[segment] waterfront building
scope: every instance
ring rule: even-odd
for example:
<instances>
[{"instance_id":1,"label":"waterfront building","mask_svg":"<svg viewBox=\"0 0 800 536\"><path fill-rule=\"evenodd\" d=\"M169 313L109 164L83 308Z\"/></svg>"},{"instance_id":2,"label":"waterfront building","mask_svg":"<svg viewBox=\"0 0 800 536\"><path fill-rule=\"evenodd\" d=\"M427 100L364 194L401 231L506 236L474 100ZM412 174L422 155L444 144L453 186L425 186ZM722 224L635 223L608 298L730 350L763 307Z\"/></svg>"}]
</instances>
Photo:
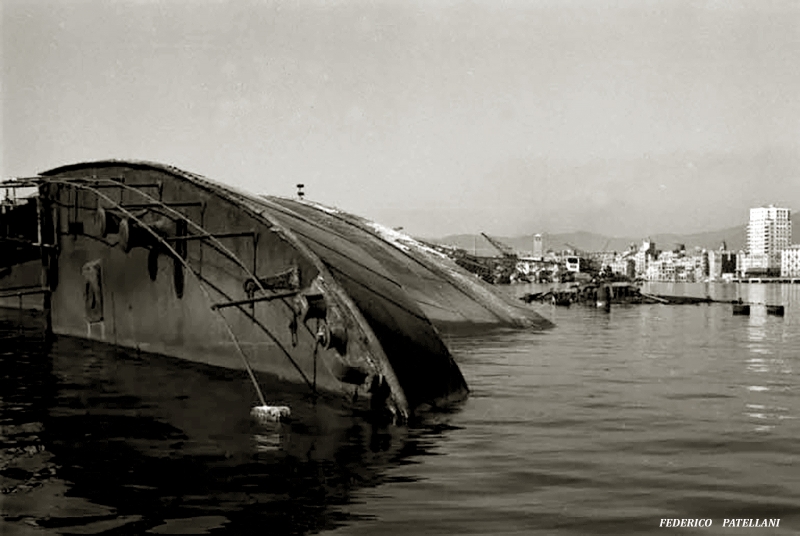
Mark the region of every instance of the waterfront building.
<instances>
[{"instance_id":1,"label":"waterfront building","mask_svg":"<svg viewBox=\"0 0 800 536\"><path fill-rule=\"evenodd\" d=\"M647 271L648 265L656 256L655 243L648 239L642 241L642 243L634 255L636 277L641 276L647 277Z\"/></svg>"},{"instance_id":2,"label":"waterfront building","mask_svg":"<svg viewBox=\"0 0 800 536\"><path fill-rule=\"evenodd\" d=\"M722 251L719 253L720 257L719 261L720 267L720 272L721 276L732 276L736 274L737 270L737 253L730 251Z\"/></svg>"},{"instance_id":3,"label":"waterfront building","mask_svg":"<svg viewBox=\"0 0 800 536\"><path fill-rule=\"evenodd\" d=\"M676 267L674 262L670 259L658 259L649 263L646 270L646 279L650 281L676 281Z\"/></svg>"},{"instance_id":4,"label":"waterfront building","mask_svg":"<svg viewBox=\"0 0 800 536\"><path fill-rule=\"evenodd\" d=\"M532 256L536 259L543 259L543 244L542 235L538 233L534 235L533 244L533 254Z\"/></svg>"},{"instance_id":5,"label":"waterfront building","mask_svg":"<svg viewBox=\"0 0 800 536\"><path fill-rule=\"evenodd\" d=\"M721 278L721 273L720 252L709 250L706 255L706 257L708 268L708 276L707 274L708 281L714 281Z\"/></svg>"},{"instance_id":6,"label":"waterfront building","mask_svg":"<svg viewBox=\"0 0 800 536\"><path fill-rule=\"evenodd\" d=\"M680 256L675 262L675 269L676 281L689 282L701 281L704 278L702 256L698 255L691 255L687 256Z\"/></svg>"},{"instance_id":7,"label":"waterfront building","mask_svg":"<svg viewBox=\"0 0 800 536\"><path fill-rule=\"evenodd\" d=\"M782 250L781 255L781 271L780 273L781 277L800 277L800 244L796 244Z\"/></svg>"},{"instance_id":8,"label":"waterfront building","mask_svg":"<svg viewBox=\"0 0 800 536\"><path fill-rule=\"evenodd\" d=\"M708 274L707 275L709 281L715 281L721 278L722 274L722 251L709 250L706 255L707 255Z\"/></svg>"},{"instance_id":9,"label":"waterfront building","mask_svg":"<svg viewBox=\"0 0 800 536\"><path fill-rule=\"evenodd\" d=\"M708 275L708 267L707 252L696 248L694 254L687 255L685 249L661 252L657 258L648 263L644 276L648 281L681 282L690 282L703 281Z\"/></svg>"},{"instance_id":10,"label":"waterfront building","mask_svg":"<svg viewBox=\"0 0 800 536\"><path fill-rule=\"evenodd\" d=\"M710 281L715 281L721 279L729 280L735 277L737 273L737 253L721 249L719 250L709 250L707 253L707 276Z\"/></svg>"},{"instance_id":11,"label":"waterfront building","mask_svg":"<svg viewBox=\"0 0 800 536\"><path fill-rule=\"evenodd\" d=\"M709 251L703 249L697 253L700 261L700 275L697 279L708 279L710 275L711 265Z\"/></svg>"},{"instance_id":12,"label":"waterfront building","mask_svg":"<svg viewBox=\"0 0 800 536\"><path fill-rule=\"evenodd\" d=\"M711 250L703 251L703 260L704 264L703 273L704 278L709 281L726 280L730 280L735 277L737 270L737 260L736 253L727 250L727 245L723 242L722 246L717 250Z\"/></svg>"},{"instance_id":13,"label":"waterfront building","mask_svg":"<svg viewBox=\"0 0 800 536\"><path fill-rule=\"evenodd\" d=\"M747 230L747 256L743 267L745 272L764 274L777 274L781 266L781 251L790 245L792 237L792 228L789 209L769 205L768 207L750 208L750 218Z\"/></svg>"},{"instance_id":14,"label":"waterfront building","mask_svg":"<svg viewBox=\"0 0 800 536\"><path fill-rule=\"evenodd\" d=\"M633 280L636 277L635 262L626 252L607 264L612 273L620 275Z\"/></svg>"},{"instance_id":15,"label":"waterfront building","mask_svg":"<svg viewBox=\"0 0 800 536\"><path fill-rule=\"evenodd\" d=\"M748 275L767 275L770 271L769 255L762 253L748 253L743 256L741 260L741 272L743 276Z\"/></svg>"},{"instance_id":16,"label":"waterfront building","mask_svg":"<svg viewBox=\"0 0 800 536\"><path fill-rule=\"evenodd\" d=\"M736 269L735 274L739 277L744 277L747 270L747 260L748 256L746 252L741 249L736 255Z\"/></svg>"}]
</instances>

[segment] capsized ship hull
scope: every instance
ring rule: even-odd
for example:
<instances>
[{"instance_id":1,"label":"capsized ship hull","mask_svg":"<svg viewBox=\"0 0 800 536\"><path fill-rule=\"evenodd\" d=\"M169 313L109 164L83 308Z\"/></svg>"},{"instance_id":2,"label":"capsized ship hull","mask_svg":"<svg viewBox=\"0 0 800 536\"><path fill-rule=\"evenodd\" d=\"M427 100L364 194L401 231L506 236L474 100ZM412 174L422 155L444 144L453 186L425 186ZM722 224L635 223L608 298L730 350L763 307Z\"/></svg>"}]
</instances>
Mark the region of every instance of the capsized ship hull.
<instances>
[{"instance_id":1,"label":"capsized ship hull","mask_svg":"<svg viewBox=\"0 0 800 536\"><path fill-rule=\"evenodd\" d=\"M403 419L419 407L444 404L466 397L468 386L436 328L451 324L546 326L546 320L529 315L497 315L508 303L485 289L472 290L461 278L471 276L452 272L422 248L410 255L407 247L368 229L366 221L337 213L337 225L328 225L326 209L288 200L258 198L175 168L147 162L103 161L59 167L30 180L39 186L43 285L51 290L45 301L53 333L85 338L227 368L248 370L257 387L257 373L265 373L315 394L329 394ZM262 397L279 404L279 392L266 392Z\"/></svg>"},{"instance_id":2,"label":"capsized ship hull","mask_svg":"<svg viewBox=\"0 0 800 536\"><path fill-rule=\"evenodd\" d=\"M337 274L341 274L343 284L356 291L352 282L357 280L359 273L370 272L386 286L399 287L417 304L431 322L442 332L467 330L473 333L482 329L500 326L541 329L552 327L552 323L529 308L522 307L500 290L492 287L459 266L449 257L406 235L354 215L314 203L275 197L264 197L262 202L276 219L288 227ZM369 264L360 261L368 258Z\"/></svg>"}]
</instances>

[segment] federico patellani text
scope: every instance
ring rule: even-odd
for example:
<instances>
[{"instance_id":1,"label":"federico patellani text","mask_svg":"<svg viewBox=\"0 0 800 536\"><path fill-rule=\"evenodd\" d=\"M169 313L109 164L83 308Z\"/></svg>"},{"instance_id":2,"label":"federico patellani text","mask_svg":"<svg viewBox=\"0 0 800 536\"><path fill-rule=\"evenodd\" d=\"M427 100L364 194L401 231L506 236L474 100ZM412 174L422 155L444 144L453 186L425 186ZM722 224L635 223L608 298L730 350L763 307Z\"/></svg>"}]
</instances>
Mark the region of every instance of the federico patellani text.
<instances>
[{"instance_id":1,"label":"federico patellani text","mask_svg":"<svg viewBox=\"0 0 800 536\"><path fill-rule=\"evenodd\" d=\"M727 519L722 520L722 527L741 528L758 528L779 527L780 519L745 519L739 518ZM707 519L669 518L661 518L659 527L709 527L713 525L713 519Z\"/></svg>"}]
</instances>

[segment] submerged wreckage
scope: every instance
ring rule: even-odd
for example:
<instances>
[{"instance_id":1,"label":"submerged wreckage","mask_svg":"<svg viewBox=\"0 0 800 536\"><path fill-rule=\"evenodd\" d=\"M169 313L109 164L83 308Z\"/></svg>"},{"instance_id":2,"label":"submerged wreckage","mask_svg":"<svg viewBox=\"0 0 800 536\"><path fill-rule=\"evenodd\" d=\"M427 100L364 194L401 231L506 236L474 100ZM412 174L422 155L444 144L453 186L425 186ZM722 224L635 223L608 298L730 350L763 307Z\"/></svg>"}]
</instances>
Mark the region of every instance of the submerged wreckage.
<instances>
[{"instance_id":1,"label":"submerged wreckage","mask_svg":"<svg viewBox=\"0 0 800 536\"><path fill-rule=\"evenodd\" d=\"M267 374L321 396L329 396L404 419L420 407L441 405L465 397L469 388L439 333L453 329L501 326L548 328L549 321L499 294L441 254L408 237L352 215L301 200L254 196L169 166L145 162L103 161L59 167L31 178L5 182L7 188L36 187L38 195L3 212L5 224L0 230L3 264L0 268L0 300L40 292L48 326L57 335L74 336L222 367L248 370L262 404L280 401L280 393L260 392L258 374Z\"/></svg>"}]
</instances>

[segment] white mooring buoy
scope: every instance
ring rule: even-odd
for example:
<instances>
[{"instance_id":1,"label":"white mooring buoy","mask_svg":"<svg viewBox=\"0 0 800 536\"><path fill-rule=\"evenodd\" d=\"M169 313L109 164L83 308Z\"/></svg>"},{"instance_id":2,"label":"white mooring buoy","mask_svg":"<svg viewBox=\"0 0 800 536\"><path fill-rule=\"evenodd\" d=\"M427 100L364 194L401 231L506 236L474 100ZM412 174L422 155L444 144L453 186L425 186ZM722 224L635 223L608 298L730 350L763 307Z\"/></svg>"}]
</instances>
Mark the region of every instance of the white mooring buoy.
<instances>
[{"instance_id":1,"label":"white mooring buoy","mask_svg":"<svg viewBox=\"0 0 800 536\"><path fill-rule=\"evenodd\" d=\"M257 406L252 408L251 412L251 416L257 420L263 422L277 422L289 419L291 415L290 407L286 406L265 406Z\"/></svg>"}]
</instances>

